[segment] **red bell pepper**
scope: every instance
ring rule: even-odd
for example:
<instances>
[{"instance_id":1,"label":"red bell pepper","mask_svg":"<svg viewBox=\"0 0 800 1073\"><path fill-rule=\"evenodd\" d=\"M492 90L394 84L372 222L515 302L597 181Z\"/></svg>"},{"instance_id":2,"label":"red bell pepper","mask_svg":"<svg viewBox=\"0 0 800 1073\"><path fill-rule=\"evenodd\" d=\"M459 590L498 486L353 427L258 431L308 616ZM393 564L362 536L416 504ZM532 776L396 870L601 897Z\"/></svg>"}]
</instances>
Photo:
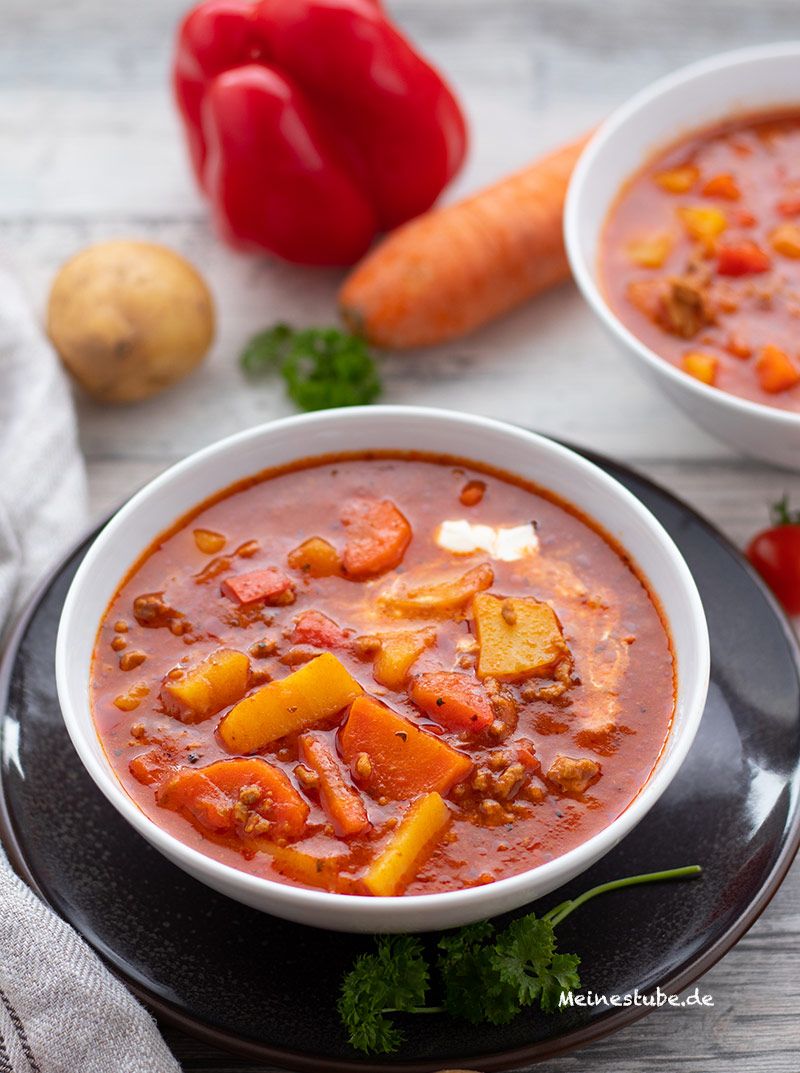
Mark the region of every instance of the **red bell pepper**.
<instances>
[{"instance_id":1,"label":"red bell pepper","mask_svg":"<svg viewBox=\"0 0 800 1073\"><path fill-rule=\"evenodd\" d=\"M179 30L174 67L174 85L197 178L211 202L221 235L235 245L270 251L290 261L314 264L349 264L363 255L377 233L390 229L428 209L462 163L466 146L466 125L456 100L437 72L420 57L373 0L207 0L188 14Z\"/></svg>"}]
</instances>

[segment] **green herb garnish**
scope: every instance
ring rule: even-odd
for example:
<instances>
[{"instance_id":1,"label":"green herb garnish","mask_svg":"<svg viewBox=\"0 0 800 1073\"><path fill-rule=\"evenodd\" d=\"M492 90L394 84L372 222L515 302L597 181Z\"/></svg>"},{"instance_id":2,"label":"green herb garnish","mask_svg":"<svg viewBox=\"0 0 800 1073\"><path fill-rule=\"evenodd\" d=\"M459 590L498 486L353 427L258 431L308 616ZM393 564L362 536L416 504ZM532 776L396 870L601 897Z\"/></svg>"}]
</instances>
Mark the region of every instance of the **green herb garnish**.
<instances>
[{"instance_id":1,"label":"green herb garnish","mask_svg":"<svg viewBox=\"0 0 800 1073\"><path fill-rule=\"evenodd\" d=\"M791 511L789 508L789 500L788 493L784 493L783 497L776 503L771 506L770 511L771 524L776 527L787 525L800 525L800 511Z\"/></svg>"},{"instance_id":2,"label":"green herb garnish","mask_svg":"<svg viewBox=\"0 0 800 1073\"><path fill-rule=\"evenodd\" d=\"M557 952L555 929L574 909L600 894L633 885L693 877L702 873L698 865L691 866L628 877L596 886L575 899L565 901L539 918L532 913L517 919L499 933L489 921L468 925L443 936L439 941L437 964L442 996L441 1005L424 1006L429 980L429 969L420 939L409 935L376 936L377 952L359 955L352 970L344 977L338 1004L339 1013L353 1047L366 1052L390 1053L398 1049L405 1037L388 1015L399 1013L446 1013L474 1023L505 1024L524 1008L536 1003L548 1014L563 1009L562 997L581 987L578 955Z\"/></svg>"},{"instance_id":3,"label":"green herb garnish","mask_svg":"<svg viewBox=\"0 0 800 1073\"><path fill-rule=\"evenodd\" d=\"M342 332L335 328L311 328L298 331L285 324L278 324L251 337L240 356L240 363L245 372L253 376L279 371L286 382L288 394L301 409L309 411L368 404L380 394L381 384L375 363L363 339Z\"/></svg>"}]
</instances>

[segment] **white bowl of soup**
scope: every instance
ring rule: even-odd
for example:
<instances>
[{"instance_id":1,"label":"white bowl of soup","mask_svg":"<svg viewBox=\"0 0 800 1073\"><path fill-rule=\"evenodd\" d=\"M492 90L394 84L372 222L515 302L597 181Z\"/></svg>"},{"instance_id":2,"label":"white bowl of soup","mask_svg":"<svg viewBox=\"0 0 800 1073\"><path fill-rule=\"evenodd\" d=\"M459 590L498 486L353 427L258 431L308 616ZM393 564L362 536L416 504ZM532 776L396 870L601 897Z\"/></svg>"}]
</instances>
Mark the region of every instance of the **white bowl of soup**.
<instances>
[{"instance_id":1,"label":"white bowl of soup","mask_svg":"<svg viewBox=\"0 0 800 1073\"><path fill-rule=\"evenodd\" d=\"M663 528L630 492L584 458L536 434L488 419L432 409L371 406L295 417L238 433L191 456L156 478L114 516L88 551L65 600L57 642L57 683L64 718L76 750L98 787L136 830L175 864L231 898L287 919L342 931L412 931L453 927L526 904L572 879L620 841L655 803L681 765L701 719L709 673L708 637L701 602L687 566Z\"/></svg>"},{"instance_id":2,"label":"white bowl of soup","mask_svg":"<svg viewBox=\"0 0 800 1073\"><path fill-rule=\"evenodd\" d=\"M586 300L625 352L669 397L712 433L749 454L775 464L800 468L800 245L800 42L743 49L694 64L654 83L616 111L598 130L579 160L570 184L565 211L565 240L573 274Z\"/></svg>"}]
</instances>

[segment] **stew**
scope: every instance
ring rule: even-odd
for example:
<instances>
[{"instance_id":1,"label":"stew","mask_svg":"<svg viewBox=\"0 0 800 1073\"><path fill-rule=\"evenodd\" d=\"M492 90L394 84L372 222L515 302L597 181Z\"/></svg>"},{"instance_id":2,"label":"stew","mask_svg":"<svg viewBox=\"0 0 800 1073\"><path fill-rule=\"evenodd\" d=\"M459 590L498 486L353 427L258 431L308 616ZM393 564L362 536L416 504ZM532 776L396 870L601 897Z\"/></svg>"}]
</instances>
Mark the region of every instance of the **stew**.
<instances>
[{"instance_id":1,"label":"stew","mask_svg":"<svg viewBox=\"0 0 800 1073\"><path fill-rule=\"evenodd\" d=\"M201 852L246 871L292 884L371 896L436 892L488 883L529 869L577 846L621 814L647 781L667 737L674 706L674 661L665 625L643 579L619 548L567 505L513 477L450 458L381 453L310 460L243 481L196 508L150 547L120 586L99 629L90 688L96 725L110 762L127 792L153 822Z\"/></svg>"},{"instance_id":2,"label":"stew","mask_svg":"<svg viewBox=\"0 0 800 1073\"><path fill-rule=\"evenodd\" d=\"M699 381L752 401L800 413L800 349L797 338L800 321L800 112L732 120L688 137L655 158L624 188L609 217L601 245L600 271L610 308L637 337L658 354Z\"/></svg>"}]
</instances>

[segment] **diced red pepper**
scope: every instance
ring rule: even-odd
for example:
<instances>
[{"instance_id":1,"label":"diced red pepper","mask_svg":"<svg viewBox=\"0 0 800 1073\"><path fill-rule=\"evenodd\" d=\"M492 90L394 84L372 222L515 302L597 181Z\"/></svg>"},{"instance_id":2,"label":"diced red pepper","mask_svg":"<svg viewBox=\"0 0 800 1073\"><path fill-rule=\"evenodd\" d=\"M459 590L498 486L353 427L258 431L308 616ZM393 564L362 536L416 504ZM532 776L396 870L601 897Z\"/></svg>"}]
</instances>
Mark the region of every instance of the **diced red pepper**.
<instances>
[{"instance_id":1,"label":"diced red pepper","mask_svg":"<svg viewBox=\"0 0 800 1073\"><path fill-rule=\"evenodd\" d=\"M341 516L342 522L347 528L343 565L345 573L351 578L361 578L375 576L399 565L411 539L411 526L392 501L356 498L346 503Z\"/></svg>"},{"instance_id":2,"label":"diced red pepper","mask_svg":"<svg viewBox=\"0 0 800 1073\"><path fill-rule=\"evenodd\" d=\"M779 214L786 217L792 217L800 215L800 194L788 196L777 203L776 208Z\"/></svg>"},{"instance_id":3,"label":"diced red pepper","mask_svg":"<svg viewBox=\"0 0 800 1073\"><path fill-rule=\"evenodd\" d=\"M721 173L709 179L704 186L702 190L703 195L709 197L717 197L729 200L738 200L740 196L740 190L733 176L728 173Z\"/></svg>"},{"instance_id":4,"label":"diced red pepper","mask_svg":"<svg viewBox=\"0 0 800 1073\"><path fill-rule=\"evenodd\" d=\"M421 708L436 722L447 729L459 731L463 730L478 733L491 724L494 717L488 697L483 686L470 675L453 672L435 672L418 675L414 679L409 690L410 699Z\"/></svg>"},{"instance_id":5,"label":"diced red pepper","mask_svg":"<svg viewBox=\"0 0 800 1073\"><path fill-rule=\"evenodd\" d=\"M769 255L753 242L748 240L738 243L732 243L721 245L718 252L717 270L721 275L734 276L763 273L771 267Z\"/></svg>"},{"instance_id":6,"label":"diced red pepper","mask_svg":"<svg viewBox=\"0 0 800 1073\"><path fill-rule=\"evenodd\" d=\"M288 577L276 568L267 568L233 576L223 581L221 588L223 594L243 605L249 605L262 601L268 602L281 595L294 587L294 582Z\"/></svg>"},{"instance_id":7,"label":"diced red pepper","mask_svg":"<svg viewBox=\"0 0 800 1073\"><path fill-rule=\"evenodd\" d=\"M346 647L347 643L347 635L335 622L320 612L313 610L304 613L297 619L292 638L292 643L296 645L304 644L327 650Z\"/></svg>"}]
</instances>

